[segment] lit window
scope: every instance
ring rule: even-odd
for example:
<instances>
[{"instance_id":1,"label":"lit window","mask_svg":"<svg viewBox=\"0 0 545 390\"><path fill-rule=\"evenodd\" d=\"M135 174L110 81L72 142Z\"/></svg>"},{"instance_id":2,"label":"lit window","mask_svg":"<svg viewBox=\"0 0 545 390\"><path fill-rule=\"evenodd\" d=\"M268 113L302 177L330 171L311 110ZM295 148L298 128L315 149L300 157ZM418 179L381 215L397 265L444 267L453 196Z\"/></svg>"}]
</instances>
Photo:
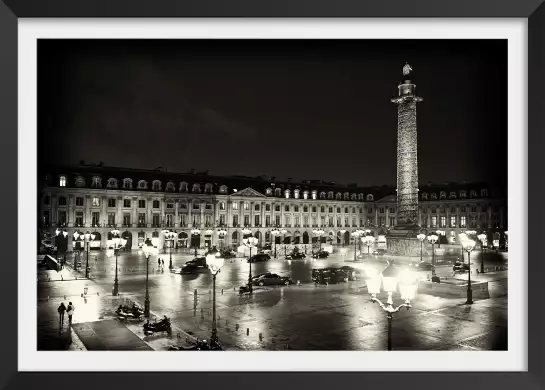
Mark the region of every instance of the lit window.
<instances>
[{"instance_id":1,"label":"lit window","mask_svg":"<svg viewBox=\"0 0 545 390\"><path fill-rule=\"evenodd\" d=\"M60 176L59 181L59 186L64 187L66 186L66 177L64 176Z\"/></svg>"},{"instance_id":2,"label":"lit window","mask_svg":"<svg viewBox=\"0 0 545 390\"><path fill-rule=\"evenodd\" d=\"M95 207L99 207L100 205L100 198L98 197L93 197L92 202L92 206Z\"/></svg>"}]
</instances>

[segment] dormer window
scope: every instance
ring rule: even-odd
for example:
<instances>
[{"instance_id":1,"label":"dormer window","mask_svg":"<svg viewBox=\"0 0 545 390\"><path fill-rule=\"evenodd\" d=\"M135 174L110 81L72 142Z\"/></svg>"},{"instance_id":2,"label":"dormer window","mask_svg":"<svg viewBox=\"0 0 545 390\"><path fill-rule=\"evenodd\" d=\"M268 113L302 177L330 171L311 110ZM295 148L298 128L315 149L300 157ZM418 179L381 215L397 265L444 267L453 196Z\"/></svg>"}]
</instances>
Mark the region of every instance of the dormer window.
<instances>
[{"instance_id":1,"label":"dormer window","mask_svg":"<svg viewBox=\"0 0 545 390\"><path fill-rule=\"evenodd\" d=\"M303 197L305 200L308 199L308 195L309 193L308 191L304 191L303 193Z\"/></svg>"},{"instance_id":2,"label":"dormer window","mask_svg":"<svg viewBox=\"0 0 545 390\"><path fill-rule=\"evenodd\" d=\"M113 178L109 178L107 182L107 188L117 188L118 185L117 180L118 179Z\"/></svg>"},{"instance_id":3,"label":"dormer window","mask_svg":"<svg viewBox=\"0 0 545 390\"><path fill-rule=\"evenodd\" d=\"M152 183L152 190L161 190L161 182L158 180L154 180Z\"/></svg>"},{"instance_id":4,"label":"dormer window","mask_svg":"<svg viewBox=\"0 0 545 390\"><path fill-rule=\"evenodd\" d=\"M471 190L470 195L471 198L473 198L477 197L477 192L475 190Z\"/></svg>"},{"instance_id":5,"label":"dormer window","mask_svg":"<svg viewBox=\"0 0 545 390\"><path fill-rule=\"evenodd\" d=\"M451 199L456 199L456 192L450 192L449 197Z\"/></svg>"},{"instance_id":6,"label":"dormer window","mask_svg":"<svg viewBox=\"0 0 545 390\"><path fill-rule=\"evenodd\" d=\"M201 191L200 185L196 183L195 183L192 188L192 192L196 193L200 193Z\"/></svg>"},{"instance_id":7,"label":"dormer window","mask_svg":"<svg viewBox=\"0 0 545 390\"><path fill-rule=\"evenodd\" d=\"M374 201L374 196L372 194L368 194L366 198L368 202L369 201Z\"/></svg>"},{"instance_id":8,"label":"dormer window","mask_svg":"<svg viewBox=\"0 0 545 390\"><path fill-rule=\"evenodd\" d=\"M213 191L213 185L210 183L206 183L205 186L205 193L211 194Z\"/></svg>"},{"instance_id":9,"label":"dormer window","mask_svg":"<svg viewBox=\"0 0 545 390\"><path fill-rule=\"evenodd\" d=\"M460 198L466 198L467 194L466 191L460 191Z\"/></svg>"},{"instance_id":10,"label":"dormer window","mask_svg":"<svg viewBox=\"0 0 545 390\"><path fill-rule=\"evenodd\" d=\"M131 189L132 187L132 179L128 178L124 178L126 179L123 179L123 188L126 189Z\"/></svg>"},{"instance_id":11,"label":"dormer window","mask_svg":"<svg viewBox=\"0 0 545 390\"><path fill-rule=\"evenodd\" d=\"M481 197L486 197L488 196L488 192L487 189L481 189Z\"/></svg>"},{"instance_id":12,"label":"dormer window","mask_svg":"<svg viewBox=\"0 0 545 390\"><path fill-rule=\"evenodd\" d=\"M147 189L147 182L144 180L140 180L138 183L138 188L141 189Z\"/></svg>"},{"instance_id":13,"label":"dormer window","mask_svg":"<svg viewBox=\"0 0 545 390\"><path fill-rule=\"evenodd\" d=\"M281 190L280 188L276 188L275 191L275 196L280 197L281 195Z\"/></svg>"},{"instance_id":14,"label":"dormer window","mask_svg":"<svg viewBox=\"0 0 545 390\"><path fill-rule=\"evenodd\" d=\"M285 197L285 198L289 198L290 196L290 191L291 190L287 189L284 191Z\"/></svg>"},{"instance_id":15,"label":"dormer window","mask_svg":"<svg viewBox=\"0 0 545 390\"><path fill-rule=\"evenodd\" d=\"M357 195L356 194L352 194L351 196L351 200L357 200Z\"/></svg>"},{"instance_id":16,"label":"dormer window","mask_svg":"<svg viewBox=\"0 0 545 390\"><path fill-rule=\"evenodd\" d=\"M436 193L432 193L431 195L431 199L434 200L438 199L437 198L437 194Z\"/></svg>"},{"instance_id":17,"label":"dormer window","mask_svg":"<svg viewBox=\"0 0 545 390\"><path fill-rule=\"evenodd\" d=\"M312 192L312 199L316 200L317 198L317 192L318 191L314 190Z\"/></svg>"},{"instance_id":18,"label":"dormer window","mask_svg":"<svg viewBox=\"0 0 545 390\"><path fill-rule=\"evenodd\" d=\"M424 200L427 200L428 198L428 194L426 193L422 193L421 197L423 201Z\"/></svg>"},{"instance_id":19,"label":"dormer window","mask_svg":"<svg viewBox=\"0 0 545 390\"><path fill-rule=\"evenodd\" d=\"M349 200L350 198L350 194L347 192L345 192L344 195L344 200Z\"/></svg>"},{"instance_id":20,"label":"dormer window","mask_svg":"<svg viewBox=\"0 0 545 390\"><path fill-rule=\"evenodd\" d=\"M325 192L320 192L320 199L325 199L326 197L326 196Z\"/></svg>"},{"instance_id":21,"label":"dormer window","mask_svg":"<svg viewBox=\"0 0 545 390\"><path fill-rule=\"evenodd\" d=\"M85 178L81 176L77 176L75 180L75 183L76 187L85 187Z\"/></svg>"},{"instance_id":22,"label":"dormer window","mask_svg":"<svg viewBox=\"0 0 545 390\"><path fill-rule=\"evenodd\" d=\"M440 199L446 199L446 193L445 191L441 191L440 194Z\"/></svg>"},{"instance_id":23,"label":"dormer window","mask_svg":"<svg viewBox=\"0 0 545 390\"><path fill-rule=\"evenodd\" d=\"M333 199L334 197L334 196L333 192L329 191L331 192L328 192L328 199Z\"/></svg>"},{"instance_id":24,"label":"dormer window","mask_svg":"<svg viewBox=\"0 0 545 390\"><path fill-rule=\"evenodd\" d=\"M341 193L339 192L337 193L336 194L336 199L340 200L342 197Z\"/></svg>"},{"instance_id":25,"label":"dormer window","mask_svg":"<svg viewBox=\"0 0 545 390\"><path fill-rule=\"evenodd\" d=\"M92 188L101 188L102 186L102 182L100 177L96 176L95 175L92 179Z\"/></svg>"},{"instance_id":26,"label":"dormer window","mask_svg":"<svg viewBox=\"0 0 545 390\"><path fill-rule=\"evenodd\" d=\"M221 185L219 191L221 193L227 193L228 189L227 190L227 186L223 185Z\"/></svg>"},{"instance_id":27,"label":"dormer window","mask_svg":"<svg viewBox=\"0 0 545 390\"><path fill-rule=\"evenodd\" d=\"M364 195L363 193L359 193L358 195L358 199L362 201L364 200Z\"/></svg>"},{"instance_id":28,"label":"dormer window","mask_svg":"<svg viewBox=\"0 0 545 390\"><path fill-rule=\"evenodd\" d=\"M272 190L271 188L267 188L266 191L266 195L268 196L272 195Z\"/></svg>"},{"instance_id":29,"label":"dormer window","mask_svg":"<svg viewBox=\"0 0 545 390\"><path fill-rule=\"evenodd\" d=\"M169 181L166 186L166 191L173 192L175 191L175 186L173 182L171 181Z\"/></svg>"},{"instance_id":30,"label":"dormer window","mask_svg":"<svg viewBox=\"0 0 545 390\"><path fill-rule=\"evenodd\" d=\"M187 192L188 190L188 183L186 182L181 182L180 185L180 192Z\"/></svg>"},{"instance_id":31,"label":"dormer window","mask_svg":"<svg viewBox=\"0 0 545 390\"><path fill-rule=\"evenodd\" d=\"M299 197L299 193L300 193L299 189L295 189L294 192L294 196L297 200Z\"/></svg>"}]
</instances>

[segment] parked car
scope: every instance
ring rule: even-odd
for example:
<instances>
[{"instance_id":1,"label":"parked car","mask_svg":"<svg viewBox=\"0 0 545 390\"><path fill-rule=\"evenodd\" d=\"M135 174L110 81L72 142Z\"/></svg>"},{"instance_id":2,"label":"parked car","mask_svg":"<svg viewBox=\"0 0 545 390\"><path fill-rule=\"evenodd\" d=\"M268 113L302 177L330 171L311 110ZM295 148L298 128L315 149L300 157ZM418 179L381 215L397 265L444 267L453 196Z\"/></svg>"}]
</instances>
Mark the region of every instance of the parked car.
<instances>
[{"instance_id":1,"label":"parked car","mask_svg":"<svg viewBox=\"0 0 545 390\"><path fill-rule=\"evenodd\" d=\"M235 251L227 249L228 250L221 250L220 253L220 257L225 258L233 258L237 256L237 254Z\"/></svg>"},{"instance_id":2,"label":"parked car","mask_svg":"<svg viewBox=\"0 0 545 390\"><path fill-rule=\"evenodd\" d=\"M302 259L306 258L306 255L304 253L300 252L293 252L291 253L286 255L286 259L292 260L293 259Z\"/></svg>"},{"instance_id":3,"label":"parked car","mask_svg":"<svg viewBox=\"0 0 545 390\"><path fill-rule=\"evenodd\" d=\"M416 263L413 266L416 271L432 271L435 267L435 266L428 262L424 261Z\"/></svg>"},{"instance_id":4,"label":"parked car","mask_svg":"<svg viewBox=\"0 0 545 390\"><path fill-rule=\"evenodd\" d=\"M322 250L319 251L313 254L312 257L315 258L327 258L329 256L329 252Z\"/></svg>"},{"instance_id":5,"label":"parked car","mask_svg":"<svg viewBox=\"0 0 545 390\"><path fill-rule=\"evenodd\" d=\"M344 273L345 277L349 280L354 281L362 278L363 274L361 270L353 267L347 266L343 266L338 269L339 271Z\"/></svg>"},{"instance_id":6,"label":"parked car","mask_svg":"<svg viewBox=\"0 0 545 390\"><path fill-rule=\"evenodd\" d=\"M264 262L270 260L270 255L263 253L259 253L249 258L248 261L249 263Z\"/></svg>"},{"instance_id":7,"label":"parked car","mask_svg":"<svg viewBox=\"0 0 545 390\"><path fill-rule=\"evenodd\" d=\"M339 271L338 269L334 268L326 268L322 269L312 269L312 281L318 284L336 284L343 280L346 276L343 271Z\"/></svg>"},{"instance_id":8,"label":"parked car","mask_svg":"<svg viewBox=\"0 0 545 390\"><path fill-rule=\"evenodd\" d=\"M185 266L191 266L203 268L207 266L205 257L198 257L185 263Z\"/></svg>"},{"instance_id":9,"label":"parked car","mask_svg":"<svg viewBox=\"0 0 545 390\"><path fill-rule=\"evenodd\" d=\"M379 248L375 250L372 253L373 255L378 256L382 256L386 254L387 252L387 250L382 248Z\"/></svg>"},{"instance_id":10,"label":"parked car","mask_svg":"<svg viewBox=\"0 0 545 390\"><path fill-rule=\"evenodd\" d=\"M288 277L280 276L276 274L268 273L257 276L257 277L252 279L252 284L260 286L271 285L288 285L293 283L292 279Z\"/></svg>"}]
</instances>

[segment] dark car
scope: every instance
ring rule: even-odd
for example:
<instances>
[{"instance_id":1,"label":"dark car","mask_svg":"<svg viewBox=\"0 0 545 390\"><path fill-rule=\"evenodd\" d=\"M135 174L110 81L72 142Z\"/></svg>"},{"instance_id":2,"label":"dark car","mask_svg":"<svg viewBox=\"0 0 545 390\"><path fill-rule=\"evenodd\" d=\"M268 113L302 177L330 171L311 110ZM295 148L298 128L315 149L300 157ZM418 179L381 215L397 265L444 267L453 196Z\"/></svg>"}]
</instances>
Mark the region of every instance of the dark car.
<instances>
[{"instance_id":1,"label":"dark car","mask_svg":"<svg viewBox=\"0 0 545 390\"><path fill-rule=\"evenodd\" d=\"M424 261L414 264L413 266L416 271L432 271L435 267L431 263Z\"/></svg>"},{"instance_id":2,"label":"dark car","mask_svg":"<svg viewBox=\"0 0 545 390\"><path fill-rule=\"evenodd\" d=\"M260 253L253 256L248 259L248 262L253 263L260 262L264 262L270 260L270 255L262 253Z\"/></svg>"},{"instance_id":3,"label":"dark car","mask_svg":"<svg viewBox=\"0 0 545 390\"><path fill-rule=\"evenodd\" d=\"M252 284L260 286L271 285L288 285L293 283L291 279L292 278L280 276L276 274L268 273L257 276L257 277L252 279Z\"/></svg>"},{"instance_id":4,"label":"dark car","mask_svg":"<svg viewBox=\"0 0 545 390\"><path fill-rule=\"evenodd\" d=\"M237 254L235 251L231 250L223 250L221 251L220 252L220 257L225 258L233 258L237 256Z\"/></svg>"},{"instance_id":5,"label":"dark car","mask_svg":"<svg viewBox=\"0 0 545 390\"><path fill-rule=\"evenodd\" d=\"M387 251L385 250L387 249L379 248L375 250L371 253L376 256L381 256L385 255Z\"/></svg>"},{"instance_id":6,"label":"dark car","mask_svg":"<svg viewBox=\"0 0 545 390\"><path fill-rule=\"evenodd\" d=\"M336 284L343 280L346 276L343 271L339 271L338 269L334 268L326 268L322 269L312 269L312 281L318 284Z\"/></svg>"},{"instance_id":7,"label":"dark car","mask_svg":"<svg viewBox=\"0 0 545 390\"><path fill-rule=\"evenodd\" d=\"M362 278L362 271L356 268L348 266L343 266L338 269L338 270L343 273L348 280L350 280L354 281L359 279Z\"/></svg>"},{"instance_id":8,"label":"dark car","mask_svg":"<svg viewBox=\"0 0 545 390\"><path fill-rule=\"evenodd\" d=\"M198 267L202 268L207 266L205 257L198 257L185 263L185 266L191 266Z\"/></svg>"},{"instance_id":9,"label":"dark car","mask_svg":"<svg viewBox=\"0 0 545 390\"><path fill-rule=\"evenodd\" d=\"M306 258L306 255L304 253L300 252L293 252L287 255L286 254L286 259L302 259Z\"/></svg>"},{"instance_id":10,"label":"dark car","mask_svg":"<svg viewBox=\"0 0 545 390\"><path fill-rule=\"evenodd\" d=\"M329 252L321 250L313 254L312 257L315 258L327 258L329 256Z\"/></svg>"},{"instance_id":11,"label":"dark car","mask_svg":"<svg viewBox=\"0 0 545 390\"><path fill-rule=\"evenodd\" d=\"M453 268L453 272L454 274L459 273L467 273L470 269L470 265L465 263L462 263L457 261L454 265Z\"/></svg>"}]
</instances>

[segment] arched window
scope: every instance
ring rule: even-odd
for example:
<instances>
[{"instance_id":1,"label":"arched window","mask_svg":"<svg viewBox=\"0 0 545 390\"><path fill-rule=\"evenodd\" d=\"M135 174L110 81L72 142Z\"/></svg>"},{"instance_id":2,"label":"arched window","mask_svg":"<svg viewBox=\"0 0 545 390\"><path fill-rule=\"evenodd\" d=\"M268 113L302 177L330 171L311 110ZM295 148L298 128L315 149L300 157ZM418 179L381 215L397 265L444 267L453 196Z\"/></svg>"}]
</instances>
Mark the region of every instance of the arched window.
<instances>
[{"instance_id":1,"label":"arched window","mask_svg":"<svg viewBox=\"0 0 545 390\"><path fill-rule=\"evenodd\" d=\"M336 195L336 199L340 200L341 198L342 200L342 196L340 192L337 192Z\"/></svg>"},{"instance_id":2,"label":"arched window","mask_svg":"<svg viewBox=\"0 0 545 390\"><path fill-rule=\"evenodd\" d=\"M60 176L59 179L59 186L61 187L65 187L67 182L67 180L66 176Z\"/></svg>"},{"instance_id":3,"label":"arched window","mask_svg":"<svg viewBox=\"0 0 545 390\"><path fill-rule=\"evenodd\" d=\"M441 191L440 194L440 199L446 199L446 193L445 191Z\"/></svg>"},{"instance_id":4,"label":"arched window","mask_svg":"<svg viewBox=\"0 0 545 390\"><path fill-rule=\"evenodd\" d=\"M126 189L131 189L132 187L132 179L128 178L124 178L126 179L123 179L123 188Z\"/></svg>"},{"instance_id":5,"label":"arched window","mask_svg":"<svg viewBox=\"0 0 545 390\"><path fill-rule=\"evenodd\" d=\"M325 192L320 192L320 199L325 199L326 197L326 196Z\"/></svg>"},{"instance_id":6,"label":"arched window","mask_svg":"<svg viewBox=\"0 0 545 390\"><path fill-rule=\"evenodd\" d=\"M359 193L358 195L358 199L363 201L364 199L364 195L363 193Z\"/></svg>"},{"instance_id":7,"label":"arched window","mask_svg":"<svg viewBox=\"0 0 545 390\"><path fill-rule=\"evenodd\" d=\"M421 197L423 201L424 200L428 200L428 194L426 193L422 193Z\"/></svg>"},{"instance_id":8,"label":"arched window","mask_svg":"<svg viewBox=\"0 0 545 390\"><path fill-rule=\"evenodd\" d=\"M172 181L168 181L170 182L167 182L166 187L166 191L170 192L174 192L175 190L175 186L173 182Z\"/></svg>"},{"instance_id":9,"label":"arched window","mask_svg":"<svg viewBox=\"0 0 545 390\"><path fill-rule=\"evenodd\" d=\"M312 199L317 199L317 192L316 190L312 190Z\"/></svg>"},{"instance_id":10,"label":"arched window","mask_svg":"<svg viewBox=\"0 0 545 390\"><path fill-rule=\"evenodd\" d=\"M368 194L366 198L368 202L369 201L373 201L374 200L374 196L372 194Z\"/></svg>"},{"instance_id":11,"label":"arched window","mask_svg":"<svg viewBox=\"0 0 545 390\"><path fill-rule=\"evenodd\" d=\"M161 190L161 182L158 180L154 180L152 183L152 190Z\"/></svg>"},{"instance_id":12,"label":"arched window","mask_svg":"<svg viewBox=\"0 0 545 390\"><path fill-rule=\"evenodd\" d=\"M438 199L437 198L437 194L436 193L432 193L431 195L431 199L434 200Z\"/></svg>"},{"instance_id":13,"label":"arched window","mask_svg":"<svg viewBox=\"0 0 545 390\"><path fill-rule=\"evenodd\" d=\"M110 188L117 188L118 186L118 184L117 179L113 178L109 178L107 182L107 187Z\"/></svg>"},{"instance_id":14,"label":"arched window","mask_svg":"<svg viewBox=\"0 0 545 390\"><path fill-rule=\"evenodd\" d=\"M93 176L92 179L92 188L102 188L102 181L101 177L97 176Z\"/></svg>"},{"instance_id":15,"label":"arched window","mask_svg":"<svg viewBox=\"0 0 545 390\"><path fill-rule=\"evenodd\" d=\"M303 197L304 199L308 199L309 192L305 190L303 193Z\"/></svg>"},{"instance_id":16,"label":"arched window","mask_svg":"<svg viewBox=\"0 0 545 390\"><path fill-rule=\"evenodd\" d=\"M290 191L291 190L287 189L284 191L285 197L285 198L289 198L290 196Z\"/></svg>"},{"instance_id":17,"label":"arched window","mask_svg":"<svg viewBox=\"0 0 545 390\"><path fill-rule=\"evenodd\" d=\"M294 196L296 200L297 198L298 200L300 191L299 189L295 189L294 192Z\"/></svg>"},{"instance_id":18,"label":"arched window","mask_svg":"<svg viewBox=\"0 0 545 390\"><path fill-rule=\"evenodd\" d=\"M193 184L192 188L192 192L196 193L200 193L201 191L200 185L198 183L194 183L196 184Z\"/></svg>"},{"instance_id":19,"label":"arched window","mask_svg":"<svg viewBox=\"0 0 545 390\"><path fill-rule=\"evenodd\" d=\"M184 181L180 183L180 192L187 192L188 190L188 183Z\"/></svg>"},{"instance_id":20,"label":"arched window","mask_svg":"<svg viewBox=\"0 0 545 390\"><path fill-rule=\"evenodd\" d=\"M213 185L210 183L206 183L205 186L205 193L211 194L213 191Z\"/></svg>"},{"instance_id":21,"label":"arched window","mask_svg":"<svg viewBox=\"0 0 545 390\"><path fill-rule=\"evenodd\" d=\"M344 196L344 200L349 200L350 198L350 194L347 192L346 192L342 195Z\"/></svg>"},{"instance_id":22,"label":"arched window","mask_svg":"<svg viewBox=\"0 0 545 390\"><path fill-rule=\"evenodd\" d=\"M329 191L327 196L329 200L330 199L333 199L334 197L334 195L332 191Z\"/></svg>"},{"instance_id":23,"label":"arched window","mask_svg":"<svg viewBox=\"0 0 545 390\"><path fill-rule=\"evenodd\" d=\"M354 192L352 195L351 193L351 200L357 200L357 196Z\"/></svg>"},{"instance_id":24,"label":"arched window","mask_svg":"<svg viewBox=\"0 0 545 390\"><path fill-rule=\"evenodd\" d=\"M140 180L138 183L138 188L141 189L147 189L147 182L144 180Z\"/></svg>"},{"instance_id":25,"label":"arched window","mask_svg":"<svg viewBox=\"0 0 545 390\"><path fill-rule=\"evenodd\" d=\"M76 187L85 187L85 178L82 176L77 176L75 180L75 183Z\"/></svg>"}]
</instances>

